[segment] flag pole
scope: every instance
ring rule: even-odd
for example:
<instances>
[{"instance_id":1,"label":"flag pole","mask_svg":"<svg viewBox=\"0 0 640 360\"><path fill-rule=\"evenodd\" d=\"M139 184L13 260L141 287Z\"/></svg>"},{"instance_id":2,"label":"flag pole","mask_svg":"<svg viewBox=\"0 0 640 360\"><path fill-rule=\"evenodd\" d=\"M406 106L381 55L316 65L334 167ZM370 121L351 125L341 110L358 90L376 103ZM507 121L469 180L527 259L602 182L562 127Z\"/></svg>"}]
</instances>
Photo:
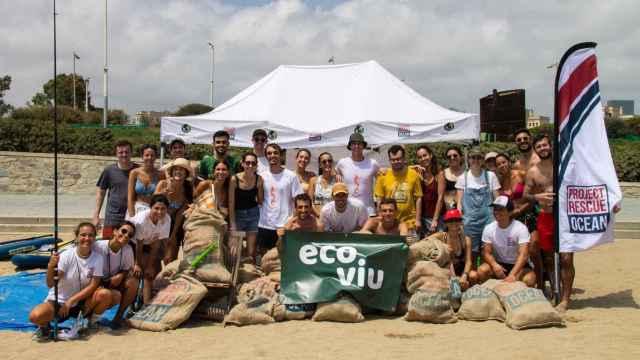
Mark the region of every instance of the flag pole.
<instances>
[{"instance_id":1,"label":"flag pole","mask_svg":"<svg viewBox=\"0 0 640 360\"><path fill-rule=\"evenodd\" d=\"M53 90L54 106L53 112L54 122L54 253L58 254L58 171L57 173L58 167L58 132L57 109L57 61L56 16L56 1L53 0L53 33L54 37L53 42L53 56L54 78L54 86ZM59 305L58 301L59 297L58 290L58 270L57 265L54 271L54 296L55 300L54 305L54 322L53 333L54 341L57 341L58 331L58 317Z\"/></svg>"}]
</instances>

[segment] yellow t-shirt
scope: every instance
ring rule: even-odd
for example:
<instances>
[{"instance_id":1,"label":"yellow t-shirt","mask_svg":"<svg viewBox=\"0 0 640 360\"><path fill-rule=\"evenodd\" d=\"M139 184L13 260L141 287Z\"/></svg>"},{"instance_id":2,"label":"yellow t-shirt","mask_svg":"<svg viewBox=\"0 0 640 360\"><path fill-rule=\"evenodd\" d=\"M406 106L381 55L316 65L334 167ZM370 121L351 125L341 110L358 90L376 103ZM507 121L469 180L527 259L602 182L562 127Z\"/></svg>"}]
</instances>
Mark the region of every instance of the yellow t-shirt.
<instances>
[{"instance_id":1,"label":"yellow t-shirt","mask_svg":"<svg viewBox=\"0 0 640 360\"><path fill-rule=\"evenodd\" d=\"M392 198L396 200L398 210L397 219L406 223L409 228L415 228L416 208L416 199L423 196L420 181L420 176L415 170L408 168L403 174L395 174L392 170L388 170L385 175L380 176L376 179L375 194L376 198L380 199L385 198Z\"/></svg>"}]
</instances>

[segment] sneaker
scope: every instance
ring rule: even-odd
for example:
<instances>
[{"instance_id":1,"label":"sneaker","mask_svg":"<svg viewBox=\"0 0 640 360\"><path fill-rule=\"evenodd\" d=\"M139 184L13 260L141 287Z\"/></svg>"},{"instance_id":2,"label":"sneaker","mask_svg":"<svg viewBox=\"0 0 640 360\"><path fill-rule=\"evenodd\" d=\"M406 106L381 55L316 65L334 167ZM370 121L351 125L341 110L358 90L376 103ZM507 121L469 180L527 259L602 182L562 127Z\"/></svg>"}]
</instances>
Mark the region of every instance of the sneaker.
<instances>
[{"instance_id":1,"label":"sneaker","mask_svg":"<svg viewBox=\"0 0 640 360\"><path fill-rule=\"evenodd\" d=\"M58 339L66 341L73 340L80 338L80 331L82 330L83 326L83 321L80 315L75 321L72 327L69 329L60 330L58 333Z\"/></svg>"},{"instance_id":2,"label":"sneaker","mask_svg":"<svg viewBox=\"0 0 640 360\"><path fill-rule=\"evenodd\" d=\"M40 327L36 330L32 336L32 340L35 341L40 342L44 342L50 340L52 335L49 326L45 326L47 327Z\"/></svg>"}]
</instances>

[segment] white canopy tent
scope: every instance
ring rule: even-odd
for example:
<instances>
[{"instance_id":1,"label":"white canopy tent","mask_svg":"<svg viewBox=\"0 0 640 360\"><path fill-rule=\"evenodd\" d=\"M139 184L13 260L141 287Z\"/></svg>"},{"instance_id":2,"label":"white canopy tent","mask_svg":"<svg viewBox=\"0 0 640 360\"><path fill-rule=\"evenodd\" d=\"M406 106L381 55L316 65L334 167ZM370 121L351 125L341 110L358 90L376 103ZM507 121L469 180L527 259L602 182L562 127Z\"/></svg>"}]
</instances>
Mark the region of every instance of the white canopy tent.
<instances>
[{"instance_id":1,"label":"white canopy tent","mask_svg":"<svg viewBox=\"0 0 640 360\"><path fill-rule=\"evenodd\" d=\"M275 142L284 148L311 148L344 149L349 137L354 131L361 132L370 146L447 141L453 142L468 141L479 138L479 115L453 111L439 106L416 92L381 66L375 60L360 63L317 66L304 66L282 65L210 112L201 115L177 117L163 117L161 121L161 141L166 143L178 138L188 143L211 144L213 132L224 129L231 134L231 146L252 147L251 136L255 128L267 129L270 142Z\"/></svg>"}]
</instances>

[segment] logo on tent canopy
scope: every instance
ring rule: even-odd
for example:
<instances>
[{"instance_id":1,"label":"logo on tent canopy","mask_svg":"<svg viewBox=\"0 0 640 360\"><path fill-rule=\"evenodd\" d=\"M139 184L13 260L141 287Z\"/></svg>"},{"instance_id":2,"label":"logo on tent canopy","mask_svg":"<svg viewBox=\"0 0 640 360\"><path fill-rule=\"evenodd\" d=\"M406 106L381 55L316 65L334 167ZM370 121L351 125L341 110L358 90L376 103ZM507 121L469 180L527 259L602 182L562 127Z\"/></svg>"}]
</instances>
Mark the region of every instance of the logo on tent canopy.
<instances>
[{"instance_id":1,"label":"logo on tent canopy","mask_svg":"<svg viewBox=\"0 0 640 360\"><path fill-rule=\"evenodd\" d=\"M268 130L268 134L267 136L269 140L273 140L277 139L277 132L274 130Z\"/></svg>"},{"instance_id":2,"label":"logo on tent canopy","mask_svg":"<svg viewBox=\"0 0 640 360\"><path fill-rule=\"evenodd\" d=\"M451 122L449 122L444 125L444 129L447 131L450 131L454 129L455 128L455 124Z\"/></svg>"},{"instance_id":3,"label":"logo on tent canopy","mask_svg":"<svg viewBox=\"0 0 640 360\"><path fill-rule=\"evenodd\" d=\"M398 137L403 138L407 138L411 136L411 131L409 126L402 126L398 127Z\"/></svg>"},{"instance_id":4,"label":"logo on tent canopy","mask_svg":"<svg viewBox=\"0 0 640 360\"><path fill-rule=\"evenodd\" d=\"M308 140L313 142L314 141L321 141L322 137L322 135L320 134L314 133L316 134L309 134Z\"/></svg>"},{"instance_id":5,"label":"logo on tent canopy","mask_svg":"<svg viewBox=\"0 0 640 360\"><path fill-rule=\"evenodd\" d=\"M181 131L186 134L190 132L191 130L191 126L188 124L183 124L181 128Z\"/></svg>"},{"instance_id":6,"label":"logo on tent canopy","mask_svg":"<svg viewBox=\"0 0 640 360\"><path fill-rule=\"evenodd\" d=\"M236 128L234 127L225 127L224 130L225 131L229 134L229 139L231 140L235 140L236 130Z\"/></svg>"},{"instance_id":7,"label":"logo on tent canopy","mask_svg":"<svg viewBox=\"0 0 640 360\"><path fill-rule=\"evenodd\" d=\"M357 125L354 129L354 133L362 134L366 131L365 130L364 126L359 124L360 125Z\"/></svg>"}]
</instances>

